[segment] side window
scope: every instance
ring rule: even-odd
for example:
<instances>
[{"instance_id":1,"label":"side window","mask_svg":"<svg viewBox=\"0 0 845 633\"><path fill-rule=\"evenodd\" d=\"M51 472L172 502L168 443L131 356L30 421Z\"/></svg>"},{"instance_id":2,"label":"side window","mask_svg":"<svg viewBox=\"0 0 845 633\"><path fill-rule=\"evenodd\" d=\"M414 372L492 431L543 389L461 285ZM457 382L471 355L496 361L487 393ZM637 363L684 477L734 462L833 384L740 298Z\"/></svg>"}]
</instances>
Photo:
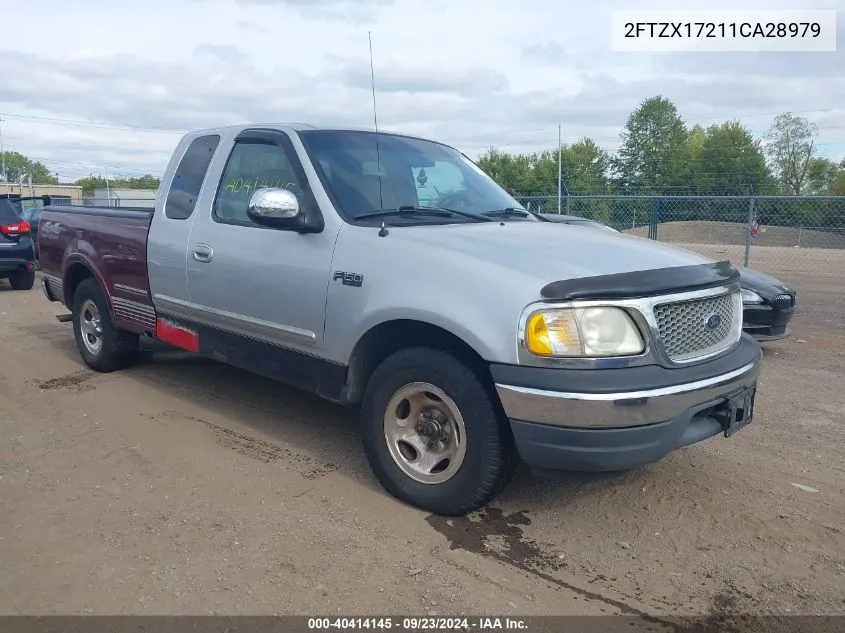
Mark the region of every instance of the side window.
<instances>
[{"instance_id":1,"label":"side window","mask_svg":"<svg viewBox=\"0 0 845 633\"><path fill-rule=\"evenodd\" d=\"M189 218L192 214L210 163L221 138L217 135L207 135L196 138L192 141L176 169L168 194L165 206L165 217L172 219L183 220Z\"/></svg>"},{"instance_id":2,"label":"side window","mask_svg":"<svg viewBox=\"0 0 845 633\"><path fill-rule=\"evenodd\" d=\"M431 167L414 167L412 170L418 197L419 203L426 206L436 206L445 198L452 194L466 189L464 177L459 168L453 164L446 162L436 162Z\"/></svg>"},{"instance_id":3,"label":"side window","mask_svg":"<svg viewBox=\"0 0 845 633\"><path fill-rule=\"evenodd\" d=\"M247 140L236 142L229 157L219 184L213 210L213 217L218 222L257 226L248 216L247 211L251 196L258 189L271 187L287 189L296 195L300 202L304 206L305 183L301 182L284 148L264 141Z\"/></svg>"}]
</instances>

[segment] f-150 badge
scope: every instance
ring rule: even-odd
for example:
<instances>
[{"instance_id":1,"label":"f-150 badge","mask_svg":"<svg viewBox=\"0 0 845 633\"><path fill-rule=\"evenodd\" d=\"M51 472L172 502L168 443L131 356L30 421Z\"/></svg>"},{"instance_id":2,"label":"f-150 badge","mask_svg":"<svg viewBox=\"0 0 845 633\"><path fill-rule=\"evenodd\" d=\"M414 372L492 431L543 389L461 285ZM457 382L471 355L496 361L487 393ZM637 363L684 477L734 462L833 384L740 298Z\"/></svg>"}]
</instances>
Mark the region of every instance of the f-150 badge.
<instances>
[{"instance_id":1,"label":"f-150 badge","mask_svg":"<svg viewBox=\"0 0 845 633\"><path fill-rule=\"evenodd\" d=\"M336 271L333 276L333 281L341 280L343 285L358 287L361 287L363 282L363 275L359 273Z\"/></svg>"}]
</instances>

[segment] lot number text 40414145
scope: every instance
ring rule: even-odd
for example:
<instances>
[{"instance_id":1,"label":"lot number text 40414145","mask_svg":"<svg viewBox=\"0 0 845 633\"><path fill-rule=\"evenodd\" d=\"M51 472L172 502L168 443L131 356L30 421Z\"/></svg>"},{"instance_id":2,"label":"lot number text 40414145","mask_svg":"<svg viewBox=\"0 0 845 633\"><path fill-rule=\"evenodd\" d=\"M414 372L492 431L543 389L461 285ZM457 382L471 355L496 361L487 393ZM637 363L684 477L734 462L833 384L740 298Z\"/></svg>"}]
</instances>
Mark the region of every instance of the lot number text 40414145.
<instances>
[{"instance_id":1,"label":"lot number text 40414145","mask_svg":"<svg viewBox=\"0 0 845 633\"><path fill-rule=\"evenodd\" d=\"M511 617L485 617L469 618L464 616L458 617L413 617L312 617L308 618L307 626L309 631L326 630L377 630L416 631L474 631L527 630L527 625L524 619Z\"/></svg>"}]
</instances>

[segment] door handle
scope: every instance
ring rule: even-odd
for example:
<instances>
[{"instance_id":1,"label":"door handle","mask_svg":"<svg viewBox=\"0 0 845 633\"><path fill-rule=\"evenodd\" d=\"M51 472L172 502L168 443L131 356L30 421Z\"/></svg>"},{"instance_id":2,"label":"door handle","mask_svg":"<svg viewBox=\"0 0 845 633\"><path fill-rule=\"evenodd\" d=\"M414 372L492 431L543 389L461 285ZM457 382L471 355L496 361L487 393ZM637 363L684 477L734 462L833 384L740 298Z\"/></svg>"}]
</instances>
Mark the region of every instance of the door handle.
<instances>
[{"instance_id":1,"label":"door handle","mask_svg":"<svg viewBox=\"0 0 845 633\"><path fill-rule=\"evenodd\" d=\"M197 244L192 247L191 255L194 260L201 263L209 263L213 258L213 249L210 245L204 244Z\"/></svg>"}]
</instances>

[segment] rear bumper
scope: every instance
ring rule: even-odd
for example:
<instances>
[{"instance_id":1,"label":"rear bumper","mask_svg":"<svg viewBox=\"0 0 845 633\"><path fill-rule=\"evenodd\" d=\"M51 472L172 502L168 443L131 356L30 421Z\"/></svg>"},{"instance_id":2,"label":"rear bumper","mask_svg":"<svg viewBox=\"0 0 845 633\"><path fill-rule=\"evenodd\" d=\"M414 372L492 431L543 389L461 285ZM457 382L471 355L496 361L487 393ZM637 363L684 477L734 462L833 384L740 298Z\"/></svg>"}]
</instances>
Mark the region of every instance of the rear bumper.
<instances>
[{"instance_id":1,"label":"rear bumper","mask_svg":"<svg viewBox=\"0 0 845 633\"><path fill-rule=\"evenodd\" d=\"M714 436L724 431L720 413L728 397L747 388L756 386L762 358L759 343L744 335L740 345L727 355L697 366L671 370L657 367L637 367L609 370L540 370L539 374L535 368L492 367L497 391L510 424L521 459L534 468L582 472L611 472L635 468L658 460L673 450ZM521 384L513 384L519 373L525 374ZM512 380L511 385L501 381L508 374ZM586 386L590 389L573 389L572 385ZM552 388L551 381L559 382L559 388ZM533 377L536 385L525 384Z\"/></svg>"},{"instance_id":2,"label":"rear bumper","mask_svg":"<svg viewBox=\"0 0 845 633\"><path fill-rule=\"evenodd\" d=\"M0 252L0 273L5 273L26 270L34 270L34 261L30 258L28 259L24 257L4 257L2 252Z\"/></svg>"},{"instance_id":3,"label":"rear bumper","mask_svg":"<svg viewBox=\"0 0 845 633\"><path fill-rule=\"evenodd\" d=\"M8 272L27 269L30 265L34 265L35 257L32 240L25 235L19 242L0 242L0 272Z\"/></svg>"}]
</instances>

